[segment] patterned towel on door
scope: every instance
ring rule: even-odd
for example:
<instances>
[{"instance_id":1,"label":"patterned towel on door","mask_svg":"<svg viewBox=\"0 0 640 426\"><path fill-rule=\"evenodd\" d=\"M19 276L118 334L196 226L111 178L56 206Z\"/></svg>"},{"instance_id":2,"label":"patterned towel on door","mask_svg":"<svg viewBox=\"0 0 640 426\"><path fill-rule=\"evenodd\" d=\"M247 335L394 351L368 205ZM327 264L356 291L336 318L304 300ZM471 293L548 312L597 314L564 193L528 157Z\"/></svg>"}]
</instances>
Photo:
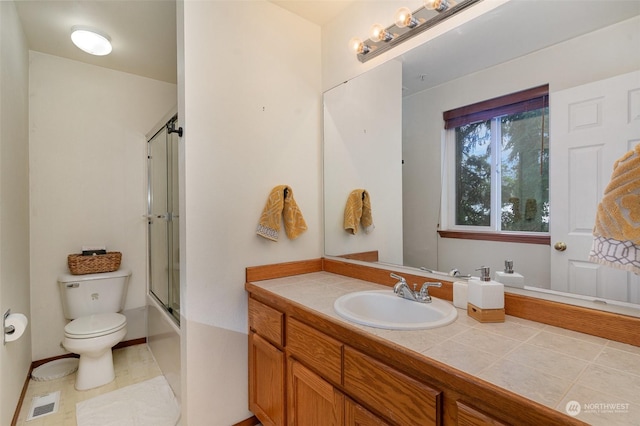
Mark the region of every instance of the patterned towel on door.
<instances>
[{"instance_id":1,"label":"patterned towel on door","mask_svg":"<svg viewBox=\"0 0 640 426\"><path fill-rule=\"evenodd\" d=\"M614 163L614 169L609 183L597 210L595 226L593 232L594 238L589 257L590 261L640 274L640 143L634 148Z\"/></svg>"}]
</instances>

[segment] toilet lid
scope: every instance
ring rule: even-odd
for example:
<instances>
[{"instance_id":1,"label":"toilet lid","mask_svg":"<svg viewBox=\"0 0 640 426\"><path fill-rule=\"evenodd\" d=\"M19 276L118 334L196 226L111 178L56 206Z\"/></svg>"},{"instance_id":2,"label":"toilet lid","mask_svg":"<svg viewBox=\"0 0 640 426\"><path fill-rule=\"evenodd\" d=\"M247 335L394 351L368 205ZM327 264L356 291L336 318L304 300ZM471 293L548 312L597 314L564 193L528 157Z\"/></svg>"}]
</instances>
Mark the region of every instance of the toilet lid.
<instances>
[{"instance_id":1,"label":"toilet lid","mask_svg":"<svg viewBox=\"0 0 640 426\"><path fill-rule=\"evenodd\" d=\"M65 326L64 330L67 337L86 338L99 336L111 333L117 331L126 325L126 318L124 315L117 313L106 313L87 316L75 319Z\"/></svg>"}]
</instances>

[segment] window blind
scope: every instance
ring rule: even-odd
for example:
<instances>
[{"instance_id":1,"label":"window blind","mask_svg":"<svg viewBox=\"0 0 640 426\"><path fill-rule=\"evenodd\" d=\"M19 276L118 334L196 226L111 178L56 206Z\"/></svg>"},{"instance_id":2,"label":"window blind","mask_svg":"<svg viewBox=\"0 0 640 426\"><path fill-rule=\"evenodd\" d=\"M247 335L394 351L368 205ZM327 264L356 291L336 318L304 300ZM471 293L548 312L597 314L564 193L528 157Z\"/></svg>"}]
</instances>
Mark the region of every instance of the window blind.
<instances>
[{"instance_id":1,"label":"window blind","mask_svg":"<svg viewBox=\"0 0 640 426\"><path fill-rule=\"evenodd\" d=\"M464 125L488 120L499 116L543 108L548 106L549 99L548 92L548 84L502 96L444 112L443 116L445 123L445 129L455 128Z\"/></svg>"}]
</instances>

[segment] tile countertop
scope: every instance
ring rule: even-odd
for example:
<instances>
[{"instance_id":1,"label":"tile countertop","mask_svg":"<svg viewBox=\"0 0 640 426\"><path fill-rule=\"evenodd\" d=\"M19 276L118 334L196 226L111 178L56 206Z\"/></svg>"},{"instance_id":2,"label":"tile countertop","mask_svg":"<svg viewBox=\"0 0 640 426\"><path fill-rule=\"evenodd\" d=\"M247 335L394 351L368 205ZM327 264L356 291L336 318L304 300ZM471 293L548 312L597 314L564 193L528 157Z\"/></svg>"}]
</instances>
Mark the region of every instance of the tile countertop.
<instances>
[{"instance_id":1,"label":"tile countertop","mask_svg":"<svg viewBox=\"0 0 640 426\"><path fill-rule=\"evenodd\" d=\"M510 316L502 323L480 323L467 316L466 310L458 309L458 318L450 325L429 330L403 331L379 329L360 325L342 319L333 308L334 301L340 296L354 291L390 289L386 286L327 272L317 272L256 282L252 284L325 315L336 321L367 332L455 368L564 413L569 402L577 401L582 409L576 418L594 425L640 425L640 347L638 347Z\"/></svg>"}]
</instances>

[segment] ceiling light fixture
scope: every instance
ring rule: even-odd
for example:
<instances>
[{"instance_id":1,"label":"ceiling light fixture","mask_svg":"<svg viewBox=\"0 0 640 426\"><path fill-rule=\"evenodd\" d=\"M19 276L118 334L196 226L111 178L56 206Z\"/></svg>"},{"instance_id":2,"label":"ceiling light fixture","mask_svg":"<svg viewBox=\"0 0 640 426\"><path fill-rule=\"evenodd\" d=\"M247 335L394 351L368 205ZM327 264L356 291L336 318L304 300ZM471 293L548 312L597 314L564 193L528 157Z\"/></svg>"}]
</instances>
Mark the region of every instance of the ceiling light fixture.
<instances>
[{"instance_id":1,"label":"ceiling light fixture","mask_svg":"<svg viewBox=\"0 0 640 426\"><path fill-rule=\"evenodd\" d=\"M360 62L364 62L375 57L398 44L430 28L481 0L423 0L423 6L412 13L407 7L402 7L397 10L394 16L394 24L386 28L379 24L371 26L369 41L366 43L355 37L349 41L350 48L355 51Z\"/></svg>"},{"instance_id":2,"label":"ceiling light fixture","mask_svg":"<svg viewBox=\"0 0 640 426\"><path fill-rule=\"evenodd\" d=\"M108 55L112 51L112 47L109 36L97 30L91 28L79 26L73 26L71 34L71 40L77 47L86 52L93 55L100 56Z\"/></svg>"}]
</instances>

